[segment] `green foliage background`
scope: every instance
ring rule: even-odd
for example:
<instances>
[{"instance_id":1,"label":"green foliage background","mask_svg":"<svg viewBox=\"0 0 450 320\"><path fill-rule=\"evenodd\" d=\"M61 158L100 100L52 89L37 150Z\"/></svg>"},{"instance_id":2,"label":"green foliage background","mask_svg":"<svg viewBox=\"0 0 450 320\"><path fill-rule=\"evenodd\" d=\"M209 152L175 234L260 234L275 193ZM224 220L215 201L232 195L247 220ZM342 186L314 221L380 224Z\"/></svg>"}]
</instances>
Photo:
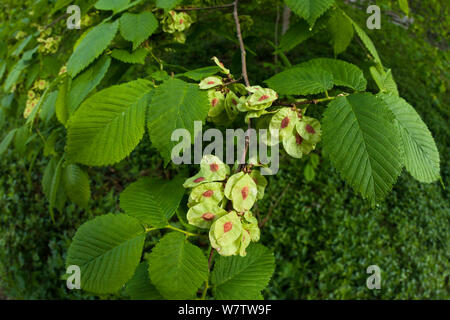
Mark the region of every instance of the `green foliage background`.
<instances>
[{"instance_id":1,"label":"green foliage background","mask_svg":"<svg viewBox=\"0 0 450 320\"><path fill-rule=\"evenodd\" d=\"M418 298L449 299L450 224L449 193L437 183L429 185L418 183L404 172L385 202L373 209L345 184L327 160L321 160L314 181L308 182L304 177L304 161L285 158L282 162L280 173L270 179L265 199L259 204L260 212L265 213L272 209L272 219L262 231L262 244L274 249L276 261L275 273L263 297L270 299L409 299ZM29 299L90 299L90 295L66 289L64 278L65 254L76 229L83 222L96 215L118 211L118 196L121 190L140 175L160 176L163 162L155 151L142 144L127 159L111 167L89 170L93 195L87 212L69 204L64 214L56 214L56 224L52 223L40 183L46 161L41 153L32 168L23 159L25 154L16 149L9 149L0 157L0 293L10 298ZM448 4L444 1L432 1L425 8L422 1L409 1L416 21L408 30L391 23L383 16L382 29L369 32L385 65L392 69L401 94L414 106L432 132L441 155L441 173L445 186L449 181L449 130L448 123L450 98L448 92L449 83L448 22ZM198 20L188 35L187 43L162 52L165 61L191 69L204 66L213 55L219 55L237 74L240 69L239 51L232 41L232 16L226 12L230 25L220 25L211 30L208 26L218 13L210 13ZM278 66L266 63L273 60L271 45L260 39L273 39L273 22L276 18L276 7L268 1L254 1L244 6L241 15L252 14L242 18L246 44L259 55L248 54L249 73L252 83L262 83ZM299 63L318 56L333 57L333 52L326 38L312 37L290 52L288 56L292 63ZM358 65L367 71L368 60L355 38L350 47L340 58ZM372 264L379 265L382 271L382 289L374 292L366 288L366 267ZM4 115L15 111L3 107L7 98L3 95L0 117L1 139L17 125ZM360 10L349 7L352 18L364 25L366 15ZM388 1L379 1L382 10L401 11ZM101 298L126 298L126 292L115 296L106 296ZM219 1L202 1L203 5L223 3ZM438 13L442 23L432 24ZM157 233L145 243L150 246ZM284 190L284 197L273 207ZM369 81L369 88L375 89L375 84ZM15 22L11 16L7 23ZM22 20L15 23L27 24ZM23 121L18 115L17 122Z\"/></svg>"}]
</instances>

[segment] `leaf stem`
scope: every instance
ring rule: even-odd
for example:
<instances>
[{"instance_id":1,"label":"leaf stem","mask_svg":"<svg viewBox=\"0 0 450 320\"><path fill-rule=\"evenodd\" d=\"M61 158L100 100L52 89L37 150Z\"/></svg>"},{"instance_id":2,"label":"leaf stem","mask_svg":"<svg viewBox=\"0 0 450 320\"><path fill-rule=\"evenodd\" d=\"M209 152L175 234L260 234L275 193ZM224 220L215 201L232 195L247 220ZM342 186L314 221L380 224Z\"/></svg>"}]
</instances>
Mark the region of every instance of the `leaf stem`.
<instances>
[{"instance_id":1,"label":"leaf stem","mask_svg":"<svg viewBox=\"0 0 450 320\"><path fill-rule=\"evenodd\" d=\"M184 234L189 237L190 236L198 236L196 237L202 236L201 234L197 234L189 232L188 231L177 228L171 225L167 225L166 227L165 225L165 228L173 230Z\"/></svg>"},{"instance_id":2,"label":"leaf stem","mask_svg":"<svg viewBox=\"0 0 450 320\"><path fill-rule=\"evenodd\" d=\"M286 102L278 102L273 105L278 106L294 106L312 104L316 104L333 100L339 97L350 95L347 93L342 93L336 96L328 96L324 98L319 99L305 100L293 102L292 103Z\"/></svg>"}]
</instances>

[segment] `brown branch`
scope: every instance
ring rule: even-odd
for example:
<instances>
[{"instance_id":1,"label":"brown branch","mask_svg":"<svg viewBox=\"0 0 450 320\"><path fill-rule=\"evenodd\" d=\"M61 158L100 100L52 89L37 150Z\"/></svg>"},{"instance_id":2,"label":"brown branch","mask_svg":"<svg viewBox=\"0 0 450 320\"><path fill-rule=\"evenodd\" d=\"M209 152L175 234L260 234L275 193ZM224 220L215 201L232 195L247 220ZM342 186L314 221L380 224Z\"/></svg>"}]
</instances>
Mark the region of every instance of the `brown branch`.
<instances>
[{"instance_id":1,"label":"brown branch","mask_svg":"<svg viewBox=\"0 0 450 320\"><path fill-rule=\"evenodd\" d=\"M267 222L271 216L275 207L277 207L279 203L284 196L290 186L291 183L289 182L283 191L274 203L270 207L266 216L261 222L259 225L260 228L262 228Z\"/></svg>"},{"instance_id":2,"label":"brown branch","mask_svg":"<svg viewBox=\"0 0 450 320\"><path fill-rule=\"evenodd\" d=\"M205 7L192 7L182 8L172 9L175 11L191 11L208 10L221 9L228 8L234 6L234 1L233 3L221 5Z\"/></svg>"},{"instance_id":3,"label":"brown branch","mask_svg":"<svg viewBox=\"0 0 450 320\"><path fill-rule=\"evenodd\" d=\"M243 40L241 29L238 12L238 4L239 0L235 0L233 4L234 6L233 14L236 26L236 32L239 42L241 54L242 70L242 76L247 87L250 87L250 83L248 77L246 59L246 55L245 46ZM243 154L241 159L241 163L238 171L242 171L245 167L246 157L249 147L250 137L250 131L248 130L245 139L245 146ZM251 128L251 120L249 119L248 125L248 129L252 129Z\"/></svg>"},{"instance_id":4,"label":"brown branch","mask_svg":"<svg viewBox=\"0 0 450 320\"><path fill-rule=\"evenodd\" d=\"M284 106L293 107L301 105L312 104L317 104L323 102L325 102L336 99L336 98L348 95L348 93L341 93L336 96L332 96L319 99L306 100L302 101L294 102L288 103L290 102L284 102L278 101L273 104L275 106Z\"/></svg>"},{"instance_id":5,"label":"brown branch","mask_svg":"<svg viewBox=\"0 0 450 320\"><path fill-rule=\"evenodd\" d=\"M274 103L274 106L284 106L291 107L300 105L313 104L317 104L320 102L316 99L312 99L314 100L308 100L297 102L287 103L289 102L278 102Z\"/></svg>"},{"instance_id":6,"label":"brown branch","mask_svg":"<svg viewBox=\"0 0 450 320\"><path fill-rule=\"evenodd\" d=\"M246 86L250 87L250 83L248 78L246 60L246 53L242 35L238 12L238 0L234 0L236 1L233 3L234 7L233 14L236 26L236 31L239 42L241 52L242 70L242 75L244 79Z\"/></svg>"},{"instance_id":7,"label":"brown branch","mask_svg":"<svg viewBox=\"0 0 450 320\"><path fill-rule=\"evenodd\" d=\"M211 266L213 254L214 252L214 248L211 248L208 261L208 266L209 270L211 270Z\"/></svg>"},{"instance_id":8,"label":"brown branch","mask_svg":"<svg viewBox=\"0 0 450 320\"><path fill-rule=\"evenodd\" d=\"M242 77L239 77L241 78L231 80L227 82L226 81L223 85L224 87L229 85L232 84L240 82L242 79Z\"/></svg>"},{"instance_id":9,"label":"brown branch","mask_svg":"<svg viewBox=\"0 0 450 320\"><path fill-rule=\"evenodd\" d=\"M66 13L62 15L57 18L49 24L44 27L44 29L47 29L51 27L60 21L64 19L69 16L69 13Z\"/></svg>"}]
</instances>

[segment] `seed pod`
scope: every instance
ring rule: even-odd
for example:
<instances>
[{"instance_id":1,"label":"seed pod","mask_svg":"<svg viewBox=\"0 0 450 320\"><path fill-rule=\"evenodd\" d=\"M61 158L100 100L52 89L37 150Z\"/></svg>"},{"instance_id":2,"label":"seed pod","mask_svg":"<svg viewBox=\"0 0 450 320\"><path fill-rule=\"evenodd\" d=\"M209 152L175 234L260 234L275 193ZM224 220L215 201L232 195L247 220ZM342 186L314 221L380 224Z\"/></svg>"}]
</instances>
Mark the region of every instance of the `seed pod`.
<instances>
[{"instance_id":1,"label":"seed pod","mask_svg":"<svg viewBox=\"0 0 450 320\"><path fill-rule=\"evenodd\" d=\"M259 241L260 237L260 230L258 224L258 220L253 216L251 212L246 212L244 215L244 219L242 222L244 230L245 230L249 233L251 240L251 241L255 242Z\"/></svg>"},{"instance_id":2,"label":"seed pod","mask_svg":"<svg viewBox=\"0 0 450 320\"><path fill-rule=\"evenodd\" d=\"M312 144L303 139L297 132L296 130L293 130L290 134L283 139L283 146L286 152L292 157L296 158L300 158L304 155L308 154L313 150L315 149L315 145Z\"/></svg>"},{"instance_id":3,"label":"seed pod","mask_svg":"<svg viewBox=\"0 0 450 320\"><path fill-rule=\"evenodd\" d=\"M248 174L244 174L244 176L238 180L235 184L232 189L231 195L231 199L233 203L233 208L239 212L244 212L250 210L253 206L256 200L257 196L257 189L256 184L253 180Z\"/></svg>"},{"instance_id":4,"label":"seed pod","mask_svg":"<svg viewBox=\"0 0 450 320\"><path fill-rule=\"evenodd\" d=\"M200 170L205 176L210 181L221 181L225 180L230 173L230 169L228 165L223 163L219 158L213 155L205 155L202 159L200 165Z\"/></svg>"},{"instance_id":5,"label":"seed pod","mask_svg":"<svg viewBox=\"0 0 450 320\"><path fill-rule=\"evenodd\" d=\"M231 211L231 212L221 217L212 223L209 234L211 245L222 255L233 255L237 254L240 247L240 243L242 232L243 231L241 222L235 211Z\"/></svg>"},{"instance_id":6,"label":"seed pod","mask_svg":"<svg viewBox=\"0 0 450 320\"><path fill-rule=\"evenodd\" d=\"M209 117L216 117L220 115L220 113L224 111L225 105L225 98L223 93L219 91L213 89L208 91L208 96L210 104L210 108L208 114Z\"/></svg>"},{"instance_id":7,"label":"seed pod","mask_svg":"<svg viewBox=\"0 0 450 320\"><path fill-rule=\"evenodd\" d=\"M263 110L255 111L251 111L247 112L246 116L245 117L245 123L249 123L250 119L260 118L260 117L270 113L272 113L264 109Z\"/></svg>"},{"instance_id":8,"label":"seed pod","mask_svg":"<svg viewBox=\"0 0 450 320\"><path fill-rule=\"evenodd\" d=\"M266 108L271 105L274 101L278 99L278 95L274 90L266 88L262 88L257 86L252 88L256 88L256 90L251 89L252 94L248 99L248 104L251 106L255 106L262 105Z\"/></svg>"},{"instance_id":9,"label":"seed pod","mask_svg":"<svg viewBox=\"0 0 450 320\"><path fill-rule=\"evenodd\" d=\"M219 59L218 58L214 56L212 59L221 70L221 72L225 74L225 75L229 75L230 74L230 70L224 67L223 63L219 61Z\"/></svg>"},{"instance_id":10,"label":"seed pod","mask_svg":"<svg viewBox=\"0 0 450 320\"><path fill-rule=\"evenodd\" d=\"M227 114L230 119L233 119L238 115L239 111L237 108L237 106L239 103L239 99L235 93L231 91L227 93L225 100L225 109Z\"/></svg>"},{"instance_id":11,"label":"seed pod","mask_svg":"<svg viewBox=\"0 0 450 320\"><path fill-rule=\"evenodd\" d=\"M247 230L244 229L244 230L241 237L240 242L239 255L243 257L245 257L247 253L246 250L249 245L251 241L250 234Z\"/></svg>"},{"instance_id":12,"label":"seed pod","mask_svg":"<svg viewBox=\"0 0 450 320\"><path fill-rule=\"evenodd\" d=\"M213 88L219 86L223 85L222 79L220 77L216 76L210 76L212 77L208 77L202 80L199 84L200 89L204 90Z\"/></svg>"},{"instance_id":13,"label":"seed pod","mask_svg":"<svg viewBox=\"0 0 450 320\"><path fill-rule=\"evenodd\" d=\"M174 26L175 30L180 31L180 32L185 30L189 28L191 26L192 22L192 20L190 16L185 12L179 12L172 16L174 20Z\"/></svg>"},{"instance_id":14,"label":"seed pod","mask_svg":"<svg viewBox=\"0 0 450 320\"><path fill-rule=\"evenodd\" d=\"M297 121L298 123L298 118L297 113L290 108L282 108L273 116L270 122L269 129L272 137L276 139L277 136L281 139L292 134L292 130L295 128Z\"/></svg>"},{"instance_id":15,"label":"seed pod","mask_svg":"<svg viewBox=\"0 0 450 320\"><path fill-rule=\"evenodd\" d=\"M223 190L223 184L219 182L208 183L202 184L194 188L191 192L188 203L188 208L196 205L199 203L212 203L218 205L222 201L224 197Z\"/></svg>"},{"instance_id":16,"label":"seed pod","mask_svg":"<svg viewBox=\"0 0 450 320\"><path fill-rule=\"evenodd\" d=\"M301 120L297 123L296 128L297 133L305 140L310 143L314 145L320 142L321 136L321 127L320 122L316 119L304 116Z\"/></svg>"},{"instance_id":17,"label":"seed pod","mask_svg":"<svg viewBox=\"0 0 450 320\"><path fill-rule=\"evenodd\" d=\"M211 182L213 181L206 178L204 173L200 172L194 176L189 178L184 182L183 187L186 188L193 188L200 185L206 183Z\"/></svg>"},{"instance_id":18,"label":"seed pod","mask_svg":"<svg viewBox=\"0 0 450 320\"><path fill-rule=\"evenodd\" d=\"M229 177L229 178L226 184L224 192L225 196L230 200L232 199L232 191L235 184L243 177L245 173L241 171Z\"/></svg>"},{"instance_id":19,"label":"seed pod","mask_svg":"<svg viewBox=\"0 0 450 320\"><path fill-rule=\"evenodd\" d=\"M187 219L190 224L198 227L204 229L209 229L213 223L215 221L228 213L224 210L215 204L206 202L204 203L200 203L196 205L189 209L187 215Z\"/></svg>"},{"instance_id":20,"label":"seed pod","mask_svg":"<svg viewBox=\"0 0 450 320\"><path fill-rule=\"evenodd\" d=\"M252 173L251 171L250 176L256 184L258 193L257 195L257 199L261 200L264 196L264 192L266 187L268 183L267 179L261 174L259 170L252 170Z\"/></svg>"}]
</instances>

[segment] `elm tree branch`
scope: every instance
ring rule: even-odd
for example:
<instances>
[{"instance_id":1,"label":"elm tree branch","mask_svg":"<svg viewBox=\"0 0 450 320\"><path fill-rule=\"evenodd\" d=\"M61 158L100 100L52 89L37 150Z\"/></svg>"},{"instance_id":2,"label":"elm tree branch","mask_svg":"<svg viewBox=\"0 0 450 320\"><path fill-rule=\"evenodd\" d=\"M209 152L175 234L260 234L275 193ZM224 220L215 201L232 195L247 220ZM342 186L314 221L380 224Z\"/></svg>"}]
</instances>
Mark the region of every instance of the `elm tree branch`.
<instances>
[{"instance_id":1,"label":"elm tree branch","mask_svg":"<svg viewBox=\"0 0 450 320\"><path fill-rule=\"evenodd\" d=\"M236 31L239 42L241 52L242 70L242 75L244 79L246 86L250 87L250 85L247 72L246 57L245 45L244 44L242 35L238 12L238 0L237 0L233 3L234 7L233 14L236 26Z\"/></svg>"},{"instance_id":2,"label":"elm tree branch","mask_svg":"<svg viewBox=\"0 0 450 320\"><path fill-rule=\"evenodd\" d=\"M192 7L173 9L176 11L193 11L206 10L223 9L231 7L235 6L234 5L234 1L233 3L221 5L205 7Z\"/></svg>"},{"instance_id":3,"label":"elm tree branch","mask_svg":"<svg viewBox=\"0 0 450 320\"><path fill-rule=\"evenodd\" d=\"M246 55L245 46L243 40L241 29L238 12L238 0L235 0L233 14L236 26L236 31L239 42L241 54L242 70L242 76L247 87L250 87L250 83L248 77L246 59ZM250 133L251 125L251 121L249 118L248 123L248 129L247 133L245 137L245 145L240 164L238 171L242 171L245 167L246 157L249 147Z\"/></svg>"}]
</instances>

